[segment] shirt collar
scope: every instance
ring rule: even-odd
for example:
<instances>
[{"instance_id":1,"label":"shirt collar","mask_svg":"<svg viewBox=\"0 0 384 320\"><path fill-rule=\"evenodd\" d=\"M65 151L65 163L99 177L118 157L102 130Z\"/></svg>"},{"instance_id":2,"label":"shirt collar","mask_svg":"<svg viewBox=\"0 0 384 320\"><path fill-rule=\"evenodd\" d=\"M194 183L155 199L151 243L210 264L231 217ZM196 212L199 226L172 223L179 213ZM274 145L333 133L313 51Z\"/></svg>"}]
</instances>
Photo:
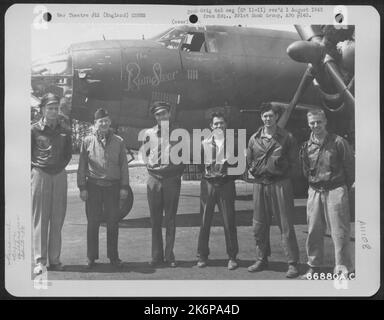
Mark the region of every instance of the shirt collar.
<instances>
[{"instance_id":1,"label":"shirt collar","mask_svg":"<svg viewBox=\"0 0 384 320\"><path fill-rule=\"evenodd\" d=\"M152 128L154 133L158 136L160 136L161 133L161 129L160 125L157 124ZM169 134L171 134L172 130L178 128L178 126L176 124L169 122Z\"/></svg>"},{"instance_id":2,"label":"shirt collar","mask_svg":"<svg viewBox=\"0 0 384 320\"><path fill-rule=\"evenodd\" d=\"M268 139L270 138L266 136L264 132L264 126L261 126L256 133L256 136L262 138L268 138ZM275 133L271 137L276 139L278 136L282 136L282 129L278 126L277 125Z\"/></svg>"},{"instance_id":3,"label":"shirt collar","mask_svg":"<svg viewBox=\"0 0 384 320\"><path fill-rule=\"evenodd\" d=\"M45 126L45 122L42 120L45 118L41 118L38 122L37 124L38 124L40 130L43 130Z\"/></svg>"},{"instance_id":4,"label":"shirt collar","mask_svg":"<svg viewBox=\"0 0 384 320\"><path fill-rule=\"evenodd\" d=\"M311 132L309 142L308 140L308 144L309 146L313 144L320 146L322 146L326 141L328 138L329 134L328 132L324 138L323 142L321 143L318 142L317 139L314 138L314 136L313 132Z\"/></svg>"},{"instance_id":5,"label":"shirt collar","mask_svg":"<svg viewBox=\"0 0 384 320\"><path fill-rule=\"evenodd\" d=\"M265 127L263 127L260 134L260 138L263 138L270 139L274 136L273 135L271 136L267 136L265 132Z\"/></svg>"},{"instance_id":6,"label":"shirt collar","mask_svg":"<svg viewBox=\"0 0 384 320\"><path fill-rule=\"evenodd\" d=\"M97 139L102 140L100 139L106 138L107 142L108 141L112 134L112 130L110 128L105 135L100 133L99 131L95 129L95 131L94 132L97 138Z\"/></svg>"},{"instance_id":7,"label":"shirt collar","mask_svg":"<svg viewBox=\"0 0 384 320\"><path fill-rule=\"evenodd\" d=\"M46 128L44 127L48 127L52 129L47 123L46 119L47 118L43 117L39 120L38 124L39 123L40 130L42 131ZM60 127L60 123L58 119L55 127L53 130L54 130Z\"/></svg>"},{"instance_id":8,"label":"shirt collar","mask_svg":"<svg viewBox=\"0 0 384 320\"><path fill-rule=\"evenodd\" d=\"M206 143L212 143L214 138L215 142L215 143L219 142L219 144L224 143L226 140L226 135L224 134L223 138L219 139L218 140L216 136L215 138L213 134L212 135L212 131L211 129L211 134L207 138L203 139L203 142Z\"/></svg>"}]
</instances>

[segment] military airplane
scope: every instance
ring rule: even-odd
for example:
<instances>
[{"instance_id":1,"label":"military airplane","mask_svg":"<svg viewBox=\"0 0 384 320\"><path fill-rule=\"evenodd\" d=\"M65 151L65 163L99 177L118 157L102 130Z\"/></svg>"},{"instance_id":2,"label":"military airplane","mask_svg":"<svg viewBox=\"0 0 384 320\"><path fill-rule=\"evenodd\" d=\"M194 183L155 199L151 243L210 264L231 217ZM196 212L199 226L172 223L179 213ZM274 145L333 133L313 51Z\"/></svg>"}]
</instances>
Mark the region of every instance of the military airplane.
<instances>
[{"instance_id":1,"label":"military airplane","mask_svg":"<svg viewBox=\"0 0 384 320\"><path fill-rule=\"evenodd\" d=\"M312 25L308 26L295 26L298 33L239 26L204 26L184 25L173 27L150 39L132 40L103 40L72 44L65 51L46 60L34 61L32 68L32 91L37 98L49 90L61 95L67 88L73 91L71 117L83 121L91 121L96 108L103 107L108 110L119 135L123 137L128 148L137 149L141 146L137 138L139 130L155 125L149 110L151 103L157 100L168 101L171 105L172 118L182 127L186 129L207 127L208 114L218 108L226 112L231 128L245 128L249 137L262 124L258 109L263 102L270 102L277 105L284 111L278 124L285 127L295 135L299 143L309 136L306 120L306 110L313 107L321 107L327 112L330 130L344 136L353 144L354 136L354 30L352 25L338 29L333 26ZM304 188L295 192L304 194Z\"/></svg>"}]
</instances>

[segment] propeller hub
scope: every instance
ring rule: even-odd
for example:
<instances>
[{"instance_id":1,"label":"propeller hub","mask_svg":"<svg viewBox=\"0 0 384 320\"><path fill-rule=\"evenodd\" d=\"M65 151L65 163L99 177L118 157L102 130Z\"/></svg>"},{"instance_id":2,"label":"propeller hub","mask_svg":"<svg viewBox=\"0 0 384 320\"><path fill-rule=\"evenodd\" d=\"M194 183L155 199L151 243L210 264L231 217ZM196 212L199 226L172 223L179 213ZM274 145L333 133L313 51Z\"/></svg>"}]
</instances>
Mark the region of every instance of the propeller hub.
<instances>
[{"instance_id":1,"label":"propeller hub","mask_svg":"<svg viewBox=\"0 0 384 320\"><path fill-rule=\"evenodd\" d=\"M294 41L287 49L287 54L294 60L298 62L305 63L310 63L316 66L322 60L324 50L322 45L317 42L301 41Z\"/></svg>"}]
</instances>

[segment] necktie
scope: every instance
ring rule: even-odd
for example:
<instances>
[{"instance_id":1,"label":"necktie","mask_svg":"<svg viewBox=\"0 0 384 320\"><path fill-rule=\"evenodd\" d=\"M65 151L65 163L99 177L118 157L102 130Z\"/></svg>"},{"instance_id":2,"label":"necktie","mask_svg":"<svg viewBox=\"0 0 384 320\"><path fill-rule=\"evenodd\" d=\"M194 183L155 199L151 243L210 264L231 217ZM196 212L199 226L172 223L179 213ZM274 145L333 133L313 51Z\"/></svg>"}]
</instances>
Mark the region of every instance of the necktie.
<instances>
[{"instance_id":1,"label":"necktie","mask_svg":"<svg viewBox=\"0 0 384 320\"><path fill-rule=\"evenodd\" d=\"M158 128L157 134L158 140L158 144L157 155L156 155L158 160L158 164L161 164L161 148L162 144L161 137L161 131L159 126Z\"/></svg>"},{"instance_id":2,"label":"necktie","mask_svg":"<svg viewBox=\"0 0 384 320\"><path fill-rule=\"evenodd\" d=\"M212 138L212 165L215 165L216 163L217 150L217 146L214 135Z\"/></svg>"},{"instance_id":3,"label":"necktie","mask_svg":"<svg viewBox=\"0 0 384 320\"><path fill-rule=\"evenodd\" d=\"M105 134L98 133L98 139L103 147L105 148L106 144L106 141L107 139Z\"/></svg>"}]
</instances>

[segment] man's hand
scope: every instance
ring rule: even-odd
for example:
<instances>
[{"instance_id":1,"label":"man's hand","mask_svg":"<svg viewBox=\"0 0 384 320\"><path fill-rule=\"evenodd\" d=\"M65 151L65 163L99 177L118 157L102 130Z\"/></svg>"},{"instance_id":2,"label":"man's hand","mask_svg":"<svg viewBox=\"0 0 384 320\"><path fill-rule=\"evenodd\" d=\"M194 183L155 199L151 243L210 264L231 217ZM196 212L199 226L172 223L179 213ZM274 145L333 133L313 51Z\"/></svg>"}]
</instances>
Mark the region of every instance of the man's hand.
<instances>
[{"instance_id":1,"label":"man's hand","mask_svg":"<svg viewBox=\"0 0 384 320\"><path fill-rule=\"evenodd\" d=\"M87 190L84 190L80 191L80 197L82 201L86 201L88 198L88 194Z\"/></svg>"},{"instance_id":2,"label":"man's hand","mask_svg":"<svg viewBox=\"0 0 384 320\"><path fill-rule=\"evenodd\" d=\"M124 189L121 189L120 192L120 199L126 199L128 195L128 190Z\"/></svg>"}]
</instances>

